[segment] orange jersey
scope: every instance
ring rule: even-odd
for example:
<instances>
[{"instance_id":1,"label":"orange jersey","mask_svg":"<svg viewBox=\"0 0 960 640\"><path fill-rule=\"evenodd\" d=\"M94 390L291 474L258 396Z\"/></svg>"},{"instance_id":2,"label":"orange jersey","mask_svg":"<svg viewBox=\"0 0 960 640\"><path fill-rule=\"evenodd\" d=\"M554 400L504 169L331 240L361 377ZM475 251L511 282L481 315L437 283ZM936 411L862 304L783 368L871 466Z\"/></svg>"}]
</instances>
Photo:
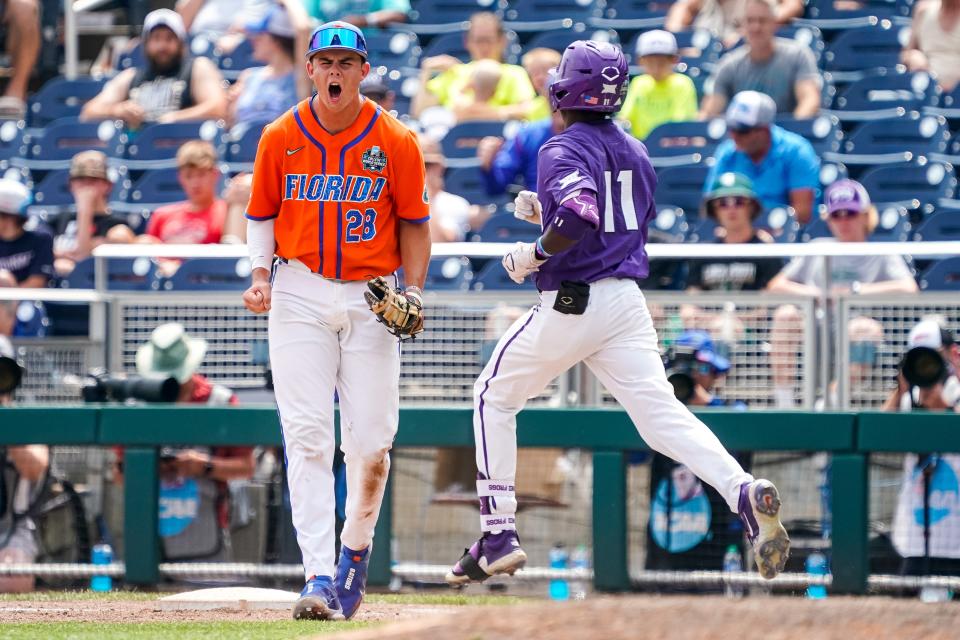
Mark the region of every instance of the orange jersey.
<instances>
[{"instance_id":1,"label":"orange jersey","mask_svg":"<svg viewBox=\"0 0 960 640\"><path fill-rule=\"evenodd\" d=\"M348 280L363 280L395 271L401 264L397 218L419 224L429 221L423 157L414 133L371 101L365 99L357 120L345 130L331 136L321 125L307 99L266 127L259 143L254 169L251 196L246 216L254 221L275 218L276 255L286 259L297 259L323 277Z\"/></svg>"}]
</instances>

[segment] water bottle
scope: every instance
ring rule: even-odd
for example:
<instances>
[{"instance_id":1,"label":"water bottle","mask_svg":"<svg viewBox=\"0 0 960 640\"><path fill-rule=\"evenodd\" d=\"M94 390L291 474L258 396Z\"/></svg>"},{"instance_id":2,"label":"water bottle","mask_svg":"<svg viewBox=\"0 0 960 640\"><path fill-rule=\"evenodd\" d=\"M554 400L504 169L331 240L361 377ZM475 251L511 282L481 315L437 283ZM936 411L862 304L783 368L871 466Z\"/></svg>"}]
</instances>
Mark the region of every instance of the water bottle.
<instances>
[{"instance_id":1,"label":"water bottle","mask_svg":"<svg viewBox=\"0 0 960 640\"><path fill-rule=\"evenodd\" d=\"M113 550L111 545L106 543L101 543L94 546L92 550L92 564L97 565L110 565L113 561ZM112 577L108 575L95 575L91 576L90 589L97 592L104 592L112 590Z\"/></svg>"},{"instance_id":2,"label":"water bottle","mask_svg":"<svg viewBox=\"0 0 960 640\"><path fill-rule=\"evenodd\" d=\"M935 586L931 585L926 585L921 588L919 596L922 602L927 603L939 603L951 601L953 597L953 591L946 587Z\"/></svg>"},{"instance_id":3,"label":"water bottle","mask_svg":"<svg viewBox=\"0 0 960 640\"><path fill-rule=\"evenodd\" d=\"M571 568L585 572L589 569L590 561L589 552L584 544L579 544L571 555ZM584 578L580 577L574 579L571 585L571 591L574 599L579 600L586 599L587 584Z\"/></svg>"},{"instance_id":4,"label":"water bottle","mask_svg":"<svg viewBox=\"0 0 960 640\"><path fill-rule=\"evenodd\" d=\"M737 545L729 545L723 558L723 562L722 569L724 573L739 573L743 571L742 560L742 555ZM726 597L739 597L743 595L743 588L727 582L724 589Z\"/></svg>"},{"instance_id":5,"label":"water bottle","mask_svg":"<svg viewBox=\"0 0 960 640\"><path fill-rule=\"evenodd\" d=\"M826 576L828 572L827 560L825 555L819 551L814 551L807 557L805 565L807 574L812 577L817 577ZM806 593L809 599L823 599L827 597L827 591L825 585L814 585L812 584L808 586Z\"/></svg>"},{"instance_id":6,"label":"water bottle","mask_svg":"<svg viewBox=\"0 0 960 640\"><path fill-rule=\"evenodd\" d=\"M551 549L549 553L549 560L550 568L555 569L566 569L568 564L568 554L563 543L556 543ZM556 579L549 582L549 595L552 600L569 600L569 585L565 579Z\"/></svg>"}]
</instances>

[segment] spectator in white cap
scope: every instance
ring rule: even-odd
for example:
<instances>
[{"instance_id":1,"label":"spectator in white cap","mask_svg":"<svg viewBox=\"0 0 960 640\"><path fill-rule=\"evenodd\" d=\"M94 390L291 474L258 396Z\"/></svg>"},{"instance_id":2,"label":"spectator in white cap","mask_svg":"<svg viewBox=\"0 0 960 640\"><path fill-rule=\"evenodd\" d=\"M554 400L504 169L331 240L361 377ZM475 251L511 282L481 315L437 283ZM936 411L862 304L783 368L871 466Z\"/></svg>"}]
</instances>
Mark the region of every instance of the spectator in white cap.
<instances>
[{"instance_id":1,"label":"spectator in white cap","mask_svg":"<svg viewBox=\"0 0 960 640\"><path fill-rule=\"evenodd\" d=\"M46 287L49 279L53 274L53 238L49 233L25 229L27 218L27 207L32 199L30 191L21 183L8 179L0 179L0 286L16 286L24 288L37 288Z\"/></svg>"},{"instance_id":2,"label":"spectator in white cap","mask_svg":"<svg viewBox=\"0 0 960 640\"><path fill-rule=\"evenodd\" d=\"M777 207L791 207L801 225L808 223L811 218L819 187L820 160L809 141L774 124L775 107L770 96L754 91L744 91L737 94L727 109L726 121L729 138L720 144L715 153L715 161L704 184L704 193L711 189L720 175L730 171L749 177L765 210Z\"/></svg>"},{"instance_id":3,"label":"spectator in white cap","mask_svg":"<svg viewBox=\"0 0 960 640\"><path fill-rule=\"evenodd\" d=\"M170 9L157 9L146 16L141 35L146 67L125 69L107 83L99 94L84 105L81 116L84 120L118 119L124 121L129 128L136 129L145 123L213 119L225 118L227 102L221 74L213 62L206 58L190 56L185 27L180 15Z\"/></svg>"},{"instance_id":4,"label":"spectator in white cap","mask_svg":"<svg viewBox=\"0 0 960 640\"><path fill-rule=\"evenodd\" d=\"M740 40L744 7L747 0L678 0L671 5L666 17L665 28L673 33L692 29L704 29L722 41L724 48L731 48ZM777 0L775 14L777 25L785 25L794 19L803 15L806 3L802 0Z\"/></svg>"},{"instance_id":5,"label":"spectator in white cap","mask_svg":"<svg viewBox=\"0 0 960 640\"><path fill-rule=\"evenodd\" d=\"M677 43L673 34L663 30L653 30L642 34L638 40L636 52L637 58L645 73L632 80L618 118L630 124L630 133L642 141L658 125L668 122L695 120L697 116L697 98L695 86L689 77L675 71L675 66L679 60Z\"/></svg>"},{"instance_id":6,"label":"spectator in white cap","mask_svg":"<svg viewBox=\"0 0 960 640\"><path fill-rule=\"evenodd\" d=\"M265 65L245 70L228 92L230 102L229 107L228 122L232 125L275 120L308 94L308 79L299 61L303 59L306 53L305 42L297 39L298 31L291 16L282 5L271 5L261 17L247 24L245 29L253 48L253 58ZM298 51L298 41L304 48ZM306 12L301 14L306 20Z\"/></svg>"},{"instance_id":7,"label":"spectator in white cap","mask_svg":"<svg viewBox=\"0 0 960 640\"><path fill-rule=\"evenodd\" d=\"M700 115L707 118L719 115L734 95L748 89L762 92L772 97L778 113L792 114L795 118L810 118L820 112L822 77L816 65L815 57L808 46L792 40L774 37L778 26L776 0L746 0L743 15L742 28L746 44L728 53L721 58L707 84Z\"/></svg>"}]
</instances>

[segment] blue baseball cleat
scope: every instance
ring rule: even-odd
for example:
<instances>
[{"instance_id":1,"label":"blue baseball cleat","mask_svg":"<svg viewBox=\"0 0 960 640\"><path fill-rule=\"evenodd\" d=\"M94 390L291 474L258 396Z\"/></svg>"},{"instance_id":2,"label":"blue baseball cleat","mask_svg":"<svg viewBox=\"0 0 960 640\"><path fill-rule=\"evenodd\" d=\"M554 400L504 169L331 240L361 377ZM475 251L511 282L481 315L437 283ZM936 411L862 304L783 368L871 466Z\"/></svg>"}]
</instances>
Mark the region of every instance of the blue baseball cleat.
<instances>
[{"instance_id":1,"label":"blue baseball cleat","mask_svg":"<svg viewBox=\"0 0 960 640\"><path fill-rule=\"evenodd\" d=\"M341 550L336 573L336 591L346 619L352 618L359 608L364 596L369 562L370 547L360 551L354 551L341 544Z\"/></svg>"},{"instance_id":2,"label":"blue baseball cleat","mask_svg":"<svg viewBox=\"0 0 960 640\"><path fill-rule=\"evenodd\" d=\"M326 576L312 576L307 582L293 608L293 618L299 620L345 620L332 579Z\"/></svg>"}]
</instances>

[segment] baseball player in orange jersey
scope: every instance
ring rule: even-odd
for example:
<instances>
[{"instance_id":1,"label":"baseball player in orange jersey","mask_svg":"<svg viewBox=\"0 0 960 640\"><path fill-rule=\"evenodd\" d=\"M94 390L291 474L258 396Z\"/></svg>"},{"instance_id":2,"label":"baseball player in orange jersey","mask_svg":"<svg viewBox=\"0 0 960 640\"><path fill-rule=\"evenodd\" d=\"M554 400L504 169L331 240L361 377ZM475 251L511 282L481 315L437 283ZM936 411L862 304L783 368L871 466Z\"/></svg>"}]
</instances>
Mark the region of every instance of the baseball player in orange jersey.
<instances>
[{"instance_id":1,"label":"baseball player in orange jersey","mask_svg":"<svg viewBox=\"0 0 960 640\"><path fill-rule=\"evenodd\" d=\"M256 313L269 312L269 343L278 410L283 433L294 524L303 558L306 584L293 610L294 619L340 619L351 617L359 607L365 586L370 548L389 470L389 452L398 426L400 354L396 338L386 331L363 299L370 279L382 276L396 284L394 272L402 265L408 287L404 292L389 291L402 307L420 312L430 249L424 162L414 134L359 93L359 84L370 70L362 31L342 21L319 26L312 34L305 67L318 92L267 126L259 143L248 210L248 243L253 264L252 285L242 296L246 307ZM335 390L340 402L342 445L346 463L348 493L340 556L335 569L335 507L333 474ZM271 281L271 262L278 257Z\"/></svg>"}]
</instances>

